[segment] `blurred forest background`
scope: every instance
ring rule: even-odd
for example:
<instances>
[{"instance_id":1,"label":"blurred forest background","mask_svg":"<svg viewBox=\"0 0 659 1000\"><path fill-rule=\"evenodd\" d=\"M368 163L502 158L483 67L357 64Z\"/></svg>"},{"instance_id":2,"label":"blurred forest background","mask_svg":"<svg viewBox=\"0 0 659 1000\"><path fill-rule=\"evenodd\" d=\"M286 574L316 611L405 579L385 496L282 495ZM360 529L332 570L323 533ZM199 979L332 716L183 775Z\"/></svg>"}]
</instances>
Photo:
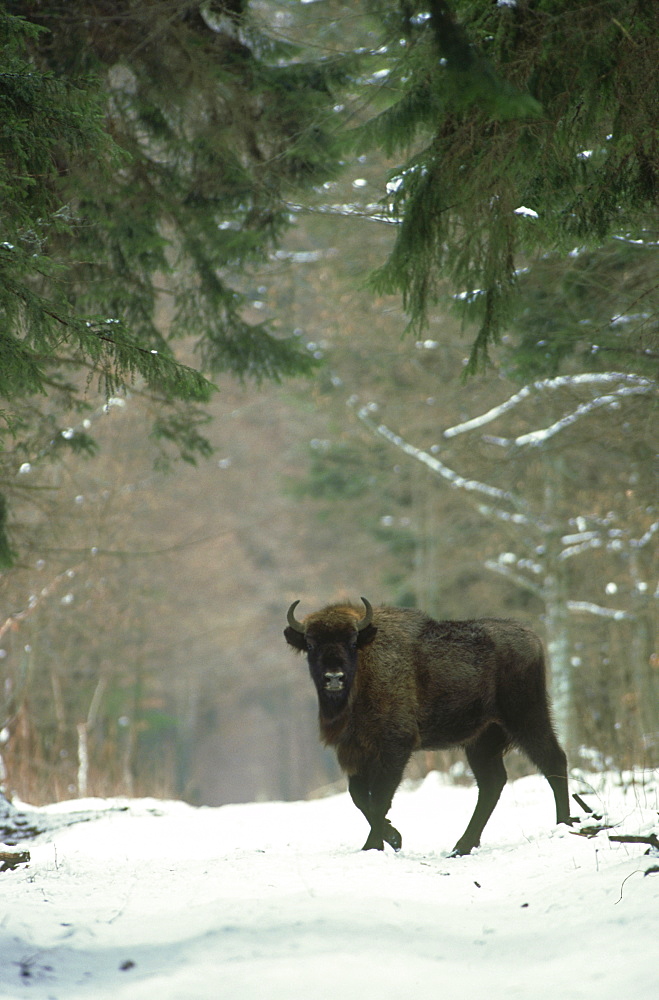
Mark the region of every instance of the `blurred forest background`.
<instances>
[{"instance_id":1,"label":"blurred forest background","mask_svg":"<svg viewBox=\"0 0 659 1000\"><path fill-rule=\"evenodd\" d=\"M303 661L290 655L282 637L287 607L300 597L300 615L338 598L420 607L438 617L514 616L540 631L548 647L557 720L574 766L659 767L659 651L656 647L658 502L656 452L657 290L659 283L656 191L617 230L571 242L570 250L530 253L515 263L521 309L503 318L476 365L472 348L480 317L470 325L451 307L474 303L480 289L438 278L422 322L408 330L414 295L384 282L382 268L400 249L400 221L386 196L399 197L402 173L395 142L363 151L331 150L335 165L276 181L280 222L245 216L243 195L233 195L233 215L221 232L268 235L241 257L234 246L207 271L232 275L222 313L245 339L267 331L290 352L286 358L203 368L217 388L193 414L188 440L152 430L162 401L148 388L150 372L134 371L104 394L82 364L72 376L77 400L60 386L9 396L2 413L15 415L0 455L7 554L0 584L0 749L4 792L37 803L84 794L177 796L198 805L311 795L340 779L334 756L317 744L316 697ZM223 39L222 56L243 88L256 44L235 27L246 12L272 38L298 45L296 57L271 56L269 65L303 66L338 52L349 60L326 90L329 133L368 121L390 69L379 71L384 15L406 5L332 3L168 4L155 1L109 6L167 22L169 31L207 32ZM84 23L90 49L112 79L112 100L137 90L131 73L144 54L166 74L172 37L126 43L107 3L68 5ZM159 351L177 339L176 358L194 369L200 367L194 303L182 307L166 287L195 284L190 264L167 259L141 274ZM466 18L495 4L411 4L415 31L452 8ZM53 29L62 5L35 1L2 8ZM457 753L424 755L414 762L414 773L457 765ZM621 44L635 31L635 4L615 5ZM535 212L520 199L514 224L533 226ZM123 293L119 282L107 311L118 316ZM185 118L200 83L187 79ZM373 60L366 68L351 63L355 50ZM47 47L32 50L33 61L52 59ZM198 197L218 197L194 177ZM130 109L122 125L138 130ZM111 254L87 245L79 254ZM516 17L512 4L496 17ZM656 57L656 32L647 59Z\"/></svg>"}]
</instances>

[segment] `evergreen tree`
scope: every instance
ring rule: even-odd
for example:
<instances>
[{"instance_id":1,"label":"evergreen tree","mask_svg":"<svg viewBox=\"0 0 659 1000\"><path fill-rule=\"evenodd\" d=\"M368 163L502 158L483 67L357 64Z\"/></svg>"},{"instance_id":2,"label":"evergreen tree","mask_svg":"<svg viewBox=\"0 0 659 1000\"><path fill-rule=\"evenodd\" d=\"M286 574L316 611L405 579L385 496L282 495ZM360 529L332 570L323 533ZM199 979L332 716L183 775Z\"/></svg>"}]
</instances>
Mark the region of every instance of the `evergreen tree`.
<instances>
[{"instance_id":1,"label":"evergreen tree","mask_svg":"<svg viewBox=\"0 0 659 1000\"><path fill-rule=\"evenodd\" d=\"M192 461L210 448L201 430L213 387L206 377L226 372L240 379L280 378L311 371L313 360L283 328L245 319L250 298L247 272L276 246L291 220L286 202L292 191L324 181L338 170L339 152L331 108L333 88L346 74L340 61L303 62L291 46L273 43L242 1L182 2L151 0L117 4L108 0L6 0L0 4L0 195L0 397L7 497L21 460L54 453L63 445L87 452L95 447L86 422L74 419L88 408L90 379L106 399L138 387L156 403L155 436ZM0 519L0 557L5 565L11 556L4 505ZM181 363L175 350L180 341L195 367Z\"/></svg>"},{"instance_id":2,"label":"evergreen tree","mask_svg":"<svg viewBox=\"0 0 659 1000\"><path fill-rule=\"evenodd\" d=\"M401 292L413 327L422 328L447 285L466 316L480 324L471 359L471 369L487 359L488 346L500 337L515 306L519 269L536 255L552 251L565 255L576 246L591 249L618 235L636 236L643 227L646 213L655 206L659 189L659 45L659 6L638 0L517 0L404 0L372 4L382 18L389 40L388 106L355 132L355 142L405 156L392 174L383 205L399 226L395 249L373 280L377 289Z\"/></svg>"},{"instance_id":3,"label":"evergreen tree","mask_svg":"<svg viewBox=\"0 0 659 1000\"><path fill-rule=\"evenodd\" d=\"M621 236L595 248L579 247L567 255L548 254L535 261L519 278L518 307L511 321L502 360L508 376L523 381L579 370L600 371L632 371L652 377L656 374L659 355L659 278L657 274L658 233L647 226L633 238Z\"/></svg>"}]
</instances>

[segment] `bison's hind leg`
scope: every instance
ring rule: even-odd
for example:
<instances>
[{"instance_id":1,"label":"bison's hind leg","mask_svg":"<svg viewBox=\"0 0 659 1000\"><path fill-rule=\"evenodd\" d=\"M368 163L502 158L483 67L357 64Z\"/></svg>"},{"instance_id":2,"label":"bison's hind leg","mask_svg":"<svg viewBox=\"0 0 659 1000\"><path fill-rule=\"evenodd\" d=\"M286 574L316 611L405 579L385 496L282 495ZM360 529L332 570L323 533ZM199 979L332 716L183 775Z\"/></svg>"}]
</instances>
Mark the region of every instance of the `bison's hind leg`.
<instances>
[{"instance_id":1,"label":"bison's hind leg","mask_svg":"<svg viewBox=\"0 0 659 1000\"><path fill-rule=\"evenodd\" d=\"M546 691L539 671L537 684L506 698L500 706L503 724L510 736L511 742L522 750L548 781L555 799L557 823L571 824L567 771L567 758L557 739L552 723Z\"/></svg>"},{"instance_id":2,"label":"bison's hind leg","mask_svg":"<svg viewBox=\"0 0 659 1000\"><path fill-rule=\"evenodd\" d=\"M545 728L534 732L529 738L517 738L520 747L534 764L546 778L553 792L556 808L556 823L571 825L567 771L567 759L551 727L549 719Z\"/></svg>"},{"instance_id":3,"label":"bison's hind leg","mask_svg":"<svg viewBox=\"0 0 659 1000\"><path fill-rule=\"evenodd\" d=\"M507 777L503 761L503 754L509 743L509 738L502 728L496 724L492 724L466 747L466 755L478 786L478 799L473 815L465 831L454 847L451 856L461 856L470 853L473 848L479 846L481 834L498 801Z\"/></svg>"}]
</instances>

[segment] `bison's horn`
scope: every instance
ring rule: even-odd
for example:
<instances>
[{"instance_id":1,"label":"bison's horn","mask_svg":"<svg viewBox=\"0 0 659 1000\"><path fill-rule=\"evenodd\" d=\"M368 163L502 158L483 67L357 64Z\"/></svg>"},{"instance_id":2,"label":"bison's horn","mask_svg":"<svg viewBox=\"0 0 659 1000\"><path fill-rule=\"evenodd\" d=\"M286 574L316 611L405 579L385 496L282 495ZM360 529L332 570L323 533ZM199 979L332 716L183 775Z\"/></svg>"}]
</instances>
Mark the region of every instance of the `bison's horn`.
<instances>
[{"instance_id":1,"label":"bison's horn","mask_svg":"<svg viewBox=\"0 0 659 1000\"><path fill-rule=\"evenodd\" d=\"M363 619L359 622L357 627L359 632L365 629L371 623L373 615L373 611L372 607L369 602L366 598L362 597L361 599L366 609L366 613Z\"/></svg>"},{"instance_id":2,"label":"bison's horn","mask_svg":"<svg viewBox=\"0 0 659 1000\"><path fill-rule=\"evenodd\" d=\"M299 633L304 634L305 630L303 625L295 617L294 613L295 609L300 602L300 600L295 600L288 609L287 618L289 626Z\"/></svg>"}]
</instances>

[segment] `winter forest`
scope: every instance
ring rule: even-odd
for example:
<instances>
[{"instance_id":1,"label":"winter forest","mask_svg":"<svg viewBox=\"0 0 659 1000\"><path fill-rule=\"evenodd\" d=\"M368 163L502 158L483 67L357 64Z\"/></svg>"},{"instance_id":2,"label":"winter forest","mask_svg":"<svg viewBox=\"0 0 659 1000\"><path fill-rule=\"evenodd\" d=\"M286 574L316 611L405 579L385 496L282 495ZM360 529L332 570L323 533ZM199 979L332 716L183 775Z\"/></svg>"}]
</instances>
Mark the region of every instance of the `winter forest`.
<instances>
[{"instance_id":1,"label":"winter forest","mask_svg":"<svg viewBox=\"0 0 659 1000\"><path fill-rule=\"evenodd\" d=\"M657 377L659 349L659 7L636 0L436 0L130 0L3 0L0 14L0 788L36 806L89 796L154 796L202 806L308 798L344 785L333 754L318 743L315 694L303 660L290 654L282 635L292 600L304 614L338 598L417 607L442 620L500 615L538 630L547 650L554 719L572 767L594 773L659 767ZM419 780L435 769L461 784L469 780L461 751L417 754L408 776ZM524 757L507 764L513 778L532 773Z\"/></svg>"}]
</instances>

